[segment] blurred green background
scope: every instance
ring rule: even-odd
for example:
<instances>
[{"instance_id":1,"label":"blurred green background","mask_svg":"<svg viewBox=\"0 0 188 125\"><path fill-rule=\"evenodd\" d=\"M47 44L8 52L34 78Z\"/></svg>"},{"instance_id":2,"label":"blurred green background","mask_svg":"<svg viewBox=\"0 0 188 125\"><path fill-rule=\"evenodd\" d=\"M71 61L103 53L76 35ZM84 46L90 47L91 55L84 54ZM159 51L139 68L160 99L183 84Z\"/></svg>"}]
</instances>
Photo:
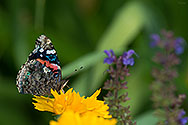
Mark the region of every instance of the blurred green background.
<instances>
[{"instance_id":1,"label":"blurred green background","mask_svg":"<svg viewBox=\"0 0 188 125\"><path fill-rule=\"evenodd\" d=\"M32 102L32 95L22 95L18 93L15 83L16 75L22 64L26 61L27 57L34 47L35 40L39 35L44 34L48 36L52 41L57 51L61 64L62 62L63 75L66 76L71 73L77 68L84 66L83 70L79 70L75 75L70 78L69 86L72 87L82 95L91 95L97 89L103 86L105 76L103 73L106 68L103 62L104 55L103 52L104 49L114 49L118 54L129 49L134 49L139 56L135 61L135 66L131 68L131 75L128 79L129 93L131 109L132 114L138 125L152 125L157 121L152 115L152 104L150 100L151 93L149 87L152 80L151 73L151 69L153 65L151 58L154 53L149 46L150 41L149 36L152 33L159 33L161 29L173 30L176 36L181 36L188 42L188 0L99 0L42 0L0 0L0 96L0 125L7 125L12 124L19 125L48 124L53 118L52 113L40 112L34 109ZM178 66L179 76L176 80L178 93L188 93L188 53L187 46L184 53L181 57L182 63ZM185 100L184 108L188 111L187 105L188 99ZM106 93L102 90L101 98Z\"/></svg>"}]
</instances>

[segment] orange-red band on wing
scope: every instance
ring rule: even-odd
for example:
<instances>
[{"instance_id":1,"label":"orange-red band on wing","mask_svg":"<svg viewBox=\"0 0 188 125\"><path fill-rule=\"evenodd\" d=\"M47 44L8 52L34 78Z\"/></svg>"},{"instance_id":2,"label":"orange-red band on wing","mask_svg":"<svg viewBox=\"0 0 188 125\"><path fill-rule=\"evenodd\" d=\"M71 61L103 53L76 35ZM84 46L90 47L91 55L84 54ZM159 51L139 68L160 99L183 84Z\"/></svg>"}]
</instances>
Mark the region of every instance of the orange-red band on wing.
<instances>
[{"instance_id":1,"label":"orange-red band on wing","mask_svg":"<svg viewBox=\"0 0 188 125\"><path fill-rule=\"evenodd\" d=\"M52 71L55 73L57 73L53 71L57 71L58 69L61 70L59 69L57 64L50 63L49 61L39 59L35 59L47 67L53 69Z\"/></svg>"}]
</instances>

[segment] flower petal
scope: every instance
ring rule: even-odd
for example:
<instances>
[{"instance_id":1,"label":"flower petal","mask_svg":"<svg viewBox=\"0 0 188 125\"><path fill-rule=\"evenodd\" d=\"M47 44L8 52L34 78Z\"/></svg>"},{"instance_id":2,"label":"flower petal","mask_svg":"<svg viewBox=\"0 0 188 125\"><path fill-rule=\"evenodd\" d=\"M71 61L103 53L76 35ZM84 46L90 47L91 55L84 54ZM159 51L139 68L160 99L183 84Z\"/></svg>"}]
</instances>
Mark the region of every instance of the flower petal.
<instances>
[{"instance_id":1,"label":"flower petal","mask_svg":"<svg viewBox=\"0 0 188 125\"><path fill-rule=\"evenodd\" d=\"M89 112L92 112L98 116L100 116L106 118L111 118L111 116L108 111L109 108L107 104L104 104L104 101L97 100L97 96L100 94L101 90L101 89L96 91L91 97L87 97L85 100L85 96L81 97L79 93L76 93L71 87L66 93L60 92L60 94L57 93L57 91L51 90L51 92L54 97L53 99L49 98L49 101L47 101L48 99L47 97L39 96L34 96L36 97L32 99L38 102L36 103L32 103L34 104L36 109L40 111L47 111L52 112L58 115L60 115L67 111L67 110L71 110L80 114L85 114Z\"/></svg>"},{"instance_id":2,"label":"flower petal","mask_svg":"<svg viewBox=\"0 0 188 125\"><path fill-rule=\"evenodd\" d=\"M160 36L157 34L153 34L150 36L153 41L160 41Z\"/></svg>"},{"instance_id":3,"label":"flower petal","mask_svg":"<svg viewBox=\"0 0 188 125\"><path fill-rule=\"evenodd\" d=\"M105 58L103 63L111 64L115 61L114 60L113 58Z\"/></svg>"},{"instance_id":4,"label":"flower petal","mask_svg":"<svg viewBox=\"0 0 188 125\"><path fill-rule=\"evenodd\" d=\"M137 57L137 55L134 50L133 51L132 49L128 51L127 54L127 58L130 58L134 53Z\"/></svg>"},{"instance_id":5,"label":"flower petal","mask_svg":"<svg viewBox=\"0 0 188 125\"><path fill-rule=\"evenodd\" d=\"M54 99L48 98L50 97L38 96L33 96L36 97L32 99L36 101L36 103L34 102L31 103L36 107L34 108L40 111L45 111L54 112L53 107L53 105Z\"/></svg>"},{"instance_id":6,"label":"flower petal","mask_svg":"<svg viewBox=\"0 0 188 125\"><path fill-rule=\"evenodd\" d=\"M125 65L129 65L133 66L134 64L134 58L124 59L123 57L123 64Z\"/></svg>"},{"instance_id":7,"label":"flower petal","mask_svg":"<svg viewBox=\"0 0 188 125\"><path fill-rule=\"evenodd\" d=\"M111 57L111 52L107 50L104 50L104 54L105 52L107 56L110 57Z\"/></svg>"},{"instance_id":8,"label":"flower petal","mask_svg":"<svg viewBox=\"0 0 188 125\"><path fill-rule=\"evenodd\" d=\"M81 115L78 113L71 110L68 110L62 114L58 120L59 121L50 121L50 125L65 125L63 124L68 125L115 125L117 123L116 119L106 119L99 117L93 113L92 112L86 113L88 114Z\"/></svg>"}]
</instances>

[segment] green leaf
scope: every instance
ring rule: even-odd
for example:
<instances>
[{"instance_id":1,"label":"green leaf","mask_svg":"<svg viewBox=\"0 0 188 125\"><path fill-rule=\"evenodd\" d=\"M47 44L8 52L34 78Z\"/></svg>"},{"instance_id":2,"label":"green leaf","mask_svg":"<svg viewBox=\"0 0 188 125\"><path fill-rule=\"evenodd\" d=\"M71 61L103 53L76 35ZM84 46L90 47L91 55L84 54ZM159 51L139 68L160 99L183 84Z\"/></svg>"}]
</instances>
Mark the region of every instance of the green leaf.
<instances>
[{"instance_id":1,"label":"green leaf","mask_svg":"<svg viewBox=\"0 0 188 125\"><path fill-rule=\"evenodd\" d=\"M149 111L141 115L137 118L136 117L136 121L137 125L157 125L155 124L159 121L158 120L157 118L153 116L153 111Z\"/></svg>"},{"instance_id":2,"label":"green leaf","mask_svg":"<svg viewBox=\"0 0 188 125\"><path fill-rule=\"evenodd\" d=\"M150 72L150 67L148 62L142 60L142 63L139 63L135 66L130 69L131 71L131 76L127 78L128 84L128 89L126 90L121 91L121 93L123 93L128 92L130 100L126 103L125 102L126 107L128 105L130 105L131 109L131 113L134 114L135 114L141 110L147 104L149 99L151 95L151 91L149 91L149 87L150 79L148 79L148 75ZM145 65L148 65L148 67L145 67Z\"/></svg>"},{"instance_id":3,"label":"green leaf","mask_svg":"<svg viewBox=\"0 0 188 125\"><path fill-rule=\"evenodd\" d=\"M105 66L107 66L103 64L104 54L102 54L104 49L112 49L117 53L123 52L122 51L124 47L125 49L127 45L137 36L140 31L144 26L145 18L145 13L144 6L138 2L131 2L128 4L126 3L119 11L115 17L114 20L111 25L107 28L106 32L100 40L96 51L87 55L86 55L72 63L64 67L63 72L64 72L64 76L66 76L74 71L74 69L78 69L81 65L82 66L86 69L96 64L98 64L91 70L93 71L87 72L85 75L79 76L83 78L78 78L77 84L73 84L78 86L79 82L79 80L84 81L85 81L85 83L79 83L83 85L83 87L87 86L88 83L90 88L86 89L82 89L82 91L86 91L82 93L88 93L89 89L91 93L99 87L104 76ZM87 75L89 80L90 81L84 80Z\"/></svg>"},{"instance_id":4,"label":"green leaf","mask_svg":"<svg viewBox=\"0 0 188 125\"><path fill-rule=\"evenodd\" d=\"M102 50L108 49L112 49L115 51L117 51L118 49L119 52L128 46L138 34L144 26L145 24L146 12L142 3L141 5L140 2L131 2L128 4L126 3L119 11L115 17L115 18L111 25L107 30L107 31L102 38L99 43L97 50L101 51ZM102 60L100 60L100 61L93 70L93 76L95 80L91 85L91 88L95 88L99 87L103 78L103 73L105 70L106 69L104 64L102 64Z\"/></svg>"},{"instance_id":5,"label":"green leaf","mask_svg":"<svg viewBox=\"0 0 188 125\"><path fill-rule=\"evenodd\" d=\"M103 36L101 40L99 42L97 49L100 50L108 49L112 49L116 50L124 46L127 46L137 35L145 24L145 10L142 4L139 3L141 2L131 2L129 3L125 3L125 4L119 11L115 17L113 22L112 23L109 28L107 28L106 32Z\"/></svg>"},{"instance_id":6,"label":"green leaf","mask_svg":"<svg viewBox=\"0 0 188 125\"><path fill-rule=\"evenodd\" d=\"M74 72L75 70L76 69L80 69L78 68L83 67L83 69L82 70L78 70L75 74L81 71L85 70L94 65L101 59L104 58L105 55L101 52L97 51L99 52L96 51L91 53L90 53L84 56L69 64L65 66L64 65L62 72L63 70L63 77L65 77Z\"/></svg>"},{"instance_id":7,"label":"green leaf","mask_svg":"<svg viewBox=\"0 0 188 125\"><path fill-rule=\"evenodd\" d=\"M77 78L73 84L73 89L74 87L75 91L79 92L81 96L88 96L90 92L91 93L88 88L90 87L90 83L88 82L91 76L89 75L91 74L90 71L86 71L88 72L84 72L84 73L80 75L81 76Z\"/></svg>"}]
</instances>

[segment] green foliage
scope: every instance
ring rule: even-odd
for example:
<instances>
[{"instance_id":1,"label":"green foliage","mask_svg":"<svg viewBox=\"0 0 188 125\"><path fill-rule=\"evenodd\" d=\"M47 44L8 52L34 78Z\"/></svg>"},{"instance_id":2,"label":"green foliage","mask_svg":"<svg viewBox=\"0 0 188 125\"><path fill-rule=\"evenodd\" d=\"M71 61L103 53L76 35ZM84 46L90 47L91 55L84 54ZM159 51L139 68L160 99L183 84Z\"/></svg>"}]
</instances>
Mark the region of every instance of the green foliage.
<instances>
[{"instance_id":1,"label":"green foliage","mask_svg":"<svg viewBox=\"0 0 188 125\"><path fill-rule=\"evenodd\" d=\"M147 112L142 114L136 119L137 123L137 125L142 125L146 124L151 125L156 125L156 124L158 120L157 118L153 116L153 111L147 111Z\"/></svg>"},{"instance_id":2,"label":"green foliage","mask_svg":"<svg viewBox=\"0 0 188 125\"><path fill-rule=\"evenodd\" d=\"M79 70L70 79L69 86L73 88L83 95L90 95L97 89L102 86L106 76L104 72L107 66L103 62L104 54L103 49L114 49L115 53L119 54L128 49L134 49L139 56L135 61L135 66L130 69L131 76L126 80L129 82L128 87L131 108L131 112L135 115L138 125L144 125L150 123L156 123L150 112L151 108L149 85L153 79L150 74L152 65L151 58L153 50L149 48L149 33L158 32L163 28L173 30L177 36L183 36L187 41L188 3L184 0L168 1L159 0L147 1L149 0L136 1L128 0L124 1L120 0L102 0L104 1L94 0L86 1L82 0L72 1L67 0L63 1L35 0L37 1L12 0L2 0L0 3L0 39L1 43L0 50L0 92L1 96L0 111L0 121L8 121L3 124L47 124L52 116L48 113L43 115L39 112L35 111L31 102L31 96L18 94L15 84L16 75L21 65L25 62L27 57L34 46L34 41L39 35L44 34L48 36L52 41L58 53L59 58L62 63L62 68L63 76L66 77L77 69L83 66L83 70ZM182 64L178 69L180 76L177 80L178 92L183 93L188 92L188 81L187 77L188 71L188 66L187 47L185 53L181 56ZM143 114L148 111L149 113Z\"/></svg>"}]
</instances>

